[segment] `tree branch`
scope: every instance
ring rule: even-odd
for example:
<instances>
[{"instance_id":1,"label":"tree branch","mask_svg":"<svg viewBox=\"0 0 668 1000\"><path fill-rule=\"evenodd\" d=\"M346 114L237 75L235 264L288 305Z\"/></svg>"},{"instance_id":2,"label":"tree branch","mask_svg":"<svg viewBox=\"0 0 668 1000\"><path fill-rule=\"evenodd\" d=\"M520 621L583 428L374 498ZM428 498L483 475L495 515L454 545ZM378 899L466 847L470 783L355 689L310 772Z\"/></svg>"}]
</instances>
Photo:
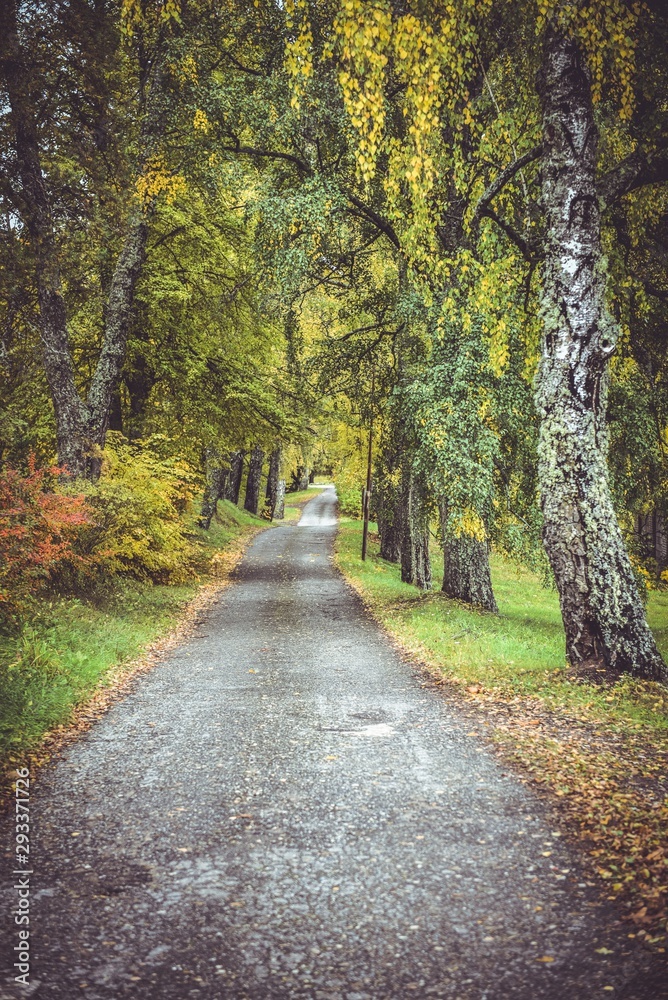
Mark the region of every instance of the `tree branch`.
<instances>
[{"instance_id":1,"label":"tree branch","mask_svg":"<svg viewBox=\"0 0 668 1000\"><path fill-rule=\"evenodd\" d=\"M643 186L668 180L668 147L664 147L649 154L642 150L636 150L605 174L597 183L597 192L599 199L605 208L629 192Z\"/></svg>"},{"instance_id":2,"label":"tree branch","mask_svg":"<svg viewBox=\"0 0 668 1000\"><path fill-rule=\"evenodd\" d=\"M504 169L489 186L478 202L472 220L472 231L476 233L483 215L490 217L487 209L489 205L516 173L529 163L539 158L543 151L542 145L539 144L515 160Z\"/></svg>"},{"instance_id":3,"label":"tree branch","mask_svg":"<svg viewBox=\"0 0 668 1000\"><path fill-rule=\"evenodd\" d=\"M304 174L311 176L313 172L309 164L304 161L294 154L242 145L238 140L235 140L234 146L223 147L224 151L240 155L245 155L283 160L293 164Z\"/></svg>"},{"instance_id":4,"label":"tree branch","mask_svg":"<svg viewBox=\"0 0 668 1000\"><path fill-rule=\"evenodd\" d=\"M352 192L346 191L345 193L348 199L355 208L360 212L382 232L387 236L397 249L401 249L399 239L391 224L359 199Z\"/></svg>"},{"instance_id":5,"label":"tree branch","mask_svg":"<svg viewBox=\"0 0 668 1000\"><path fill-rule=\"evenodd\" d=\"M485 207L481 214L493 220L520 250L527 261L533 265L536 261L536 256L530 244L511 226L497 215L491 207Z\"/></svg>"}]
</instances>

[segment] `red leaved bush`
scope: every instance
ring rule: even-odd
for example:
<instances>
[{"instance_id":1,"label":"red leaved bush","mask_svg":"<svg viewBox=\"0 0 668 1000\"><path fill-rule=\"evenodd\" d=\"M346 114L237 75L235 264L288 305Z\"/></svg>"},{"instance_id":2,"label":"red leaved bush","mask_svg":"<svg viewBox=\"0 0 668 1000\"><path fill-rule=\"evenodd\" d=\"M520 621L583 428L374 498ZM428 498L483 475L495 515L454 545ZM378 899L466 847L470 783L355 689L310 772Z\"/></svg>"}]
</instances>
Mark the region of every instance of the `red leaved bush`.
<instances>
[{"instance_id":1,"label":"red leaved bush","mask_svg":"<svg viewBox=\"0 0 668 1000\"><path fill-rule=\"evenodd\" d=\"M30 456L27 476L10 467L0 472L0 619L10 622L25 605L29 597L36 592L63 563L77 563L80 559L72 547L80 527L92 523L93 517L83 495L62 495L55 490L61 470L57 467L36 469L35 457Z\"/></svg>"}]
</instances>

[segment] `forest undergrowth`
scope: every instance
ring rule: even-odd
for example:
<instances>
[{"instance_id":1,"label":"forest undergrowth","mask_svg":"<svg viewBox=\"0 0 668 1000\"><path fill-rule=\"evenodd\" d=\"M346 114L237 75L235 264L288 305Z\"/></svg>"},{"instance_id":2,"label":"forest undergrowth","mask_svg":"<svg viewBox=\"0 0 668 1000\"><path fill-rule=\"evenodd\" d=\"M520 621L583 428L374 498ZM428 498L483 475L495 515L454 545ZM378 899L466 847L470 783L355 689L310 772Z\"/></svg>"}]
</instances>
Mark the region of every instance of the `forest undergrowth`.
<instances>
[{"instance_id":1,"label":"forest undergrowth","mask_svg":"<svg viewBox=\"0 0 668 1000\"><path fill-rule=\"evenodd\" d=\"M476 611L440 592L439 568L434 558L434 590L425 593L401 582L400 567L380 558L377 535L372 530L367 561L360 561L362 522L344 516L340 523L336 557L339 568L405 655L429 672L429 681L454 698L471 719L470 737L487 741L520 778L546 794L560 816L565 832L583 847L589 875L610 900L618 901L628 922L628 935L663 953L666 942L666 904L668 896L668 693L663 686L625 676L615 683L599 686L573 678L565 665L565 645L556 592L542 586L538 577L497 555L492 557L492 577L500 614ZM648 596L648 619L664 656L668 650L668 593L653 591Z\"/></svg>"}]
</instances>

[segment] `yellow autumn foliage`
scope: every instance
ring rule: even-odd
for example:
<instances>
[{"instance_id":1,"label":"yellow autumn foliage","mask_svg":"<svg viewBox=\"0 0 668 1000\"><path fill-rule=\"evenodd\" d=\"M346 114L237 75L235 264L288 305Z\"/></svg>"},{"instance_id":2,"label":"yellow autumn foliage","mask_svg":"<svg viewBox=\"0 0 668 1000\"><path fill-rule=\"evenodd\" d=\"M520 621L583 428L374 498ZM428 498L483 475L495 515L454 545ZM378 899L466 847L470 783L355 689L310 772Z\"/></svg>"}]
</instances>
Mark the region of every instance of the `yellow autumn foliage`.
<instances>
[{"instance_id":1,"label":"yellow autumn foliage","mask_svg":"<svg viewBox=\"0 0 668 1000\"><path fill-rule=\"evenodd\" d=\"M119 434L111 432L103 456L102 475L96 483L77 481L76 490L84 495L95 516L95 522L81 530L77 544L81 554L94 556L100 572L107 575L123 574L158 583L180 582L193 575L199 556L187 515L200 489L198 479L184 461L161 458L156 447L160 441L130 444Z\"/></svg>"}]
</instances>

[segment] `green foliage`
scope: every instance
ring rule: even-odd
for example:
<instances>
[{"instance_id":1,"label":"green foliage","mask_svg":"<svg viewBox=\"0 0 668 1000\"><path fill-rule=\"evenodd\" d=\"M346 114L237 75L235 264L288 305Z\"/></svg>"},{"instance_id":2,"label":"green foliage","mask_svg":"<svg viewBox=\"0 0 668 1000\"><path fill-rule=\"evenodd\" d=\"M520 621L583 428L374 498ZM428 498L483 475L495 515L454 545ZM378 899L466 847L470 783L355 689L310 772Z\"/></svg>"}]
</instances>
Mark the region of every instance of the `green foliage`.
<instances>
[{"instance_id":1,"label":"green foliage","mask_svg":"<svg viewBox=\"0 0 668 1000\"><path fill-rule=\"evenodd\" d=\"M362 507L361 494L362 484L356 479L348 475L340 475L335 478L335 483L338 501L338 507L341 514L353 518L361 518L362 514Z\"/></svg>"}]
</instances>

